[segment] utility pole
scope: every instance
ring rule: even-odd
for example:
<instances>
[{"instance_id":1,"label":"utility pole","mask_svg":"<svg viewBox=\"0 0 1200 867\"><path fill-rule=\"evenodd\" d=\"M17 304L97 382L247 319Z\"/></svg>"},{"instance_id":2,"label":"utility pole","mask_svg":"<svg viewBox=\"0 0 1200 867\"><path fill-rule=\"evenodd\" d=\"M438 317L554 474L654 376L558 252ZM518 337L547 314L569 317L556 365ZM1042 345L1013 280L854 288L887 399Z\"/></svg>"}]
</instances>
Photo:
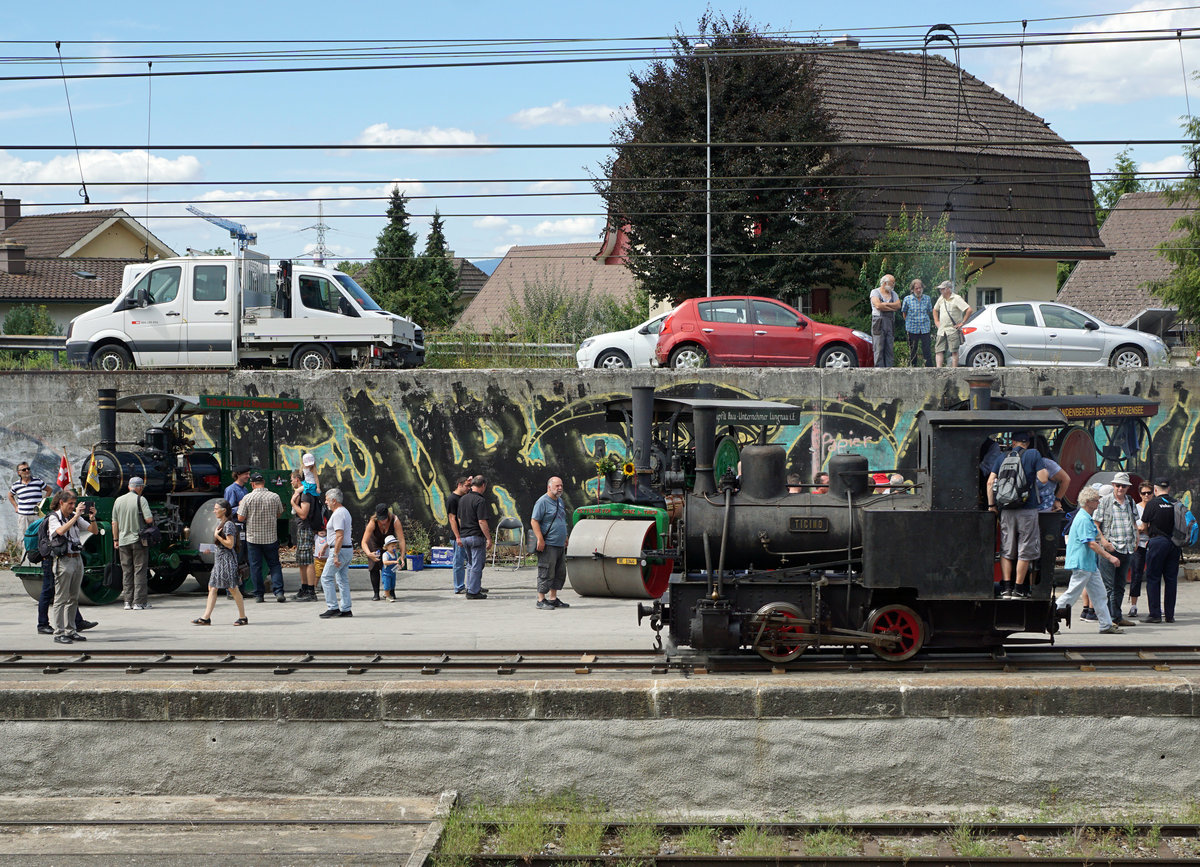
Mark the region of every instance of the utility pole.
<instances>
[{"instance_id":1,"label":"utility pole","mask_svg":"<svg viewBox=\"0 0 1200 867\"><path fill-rule=\"evenodd\" d=\"M323 266L325 259L330 255L325 243L326 233L329 227L324 223L323 214L323 201L318 200L318 223L312 226L306 227L306 229L315 229L317 232L317 245L313 252L314 264Z\"/></svg>"}]
</instances>

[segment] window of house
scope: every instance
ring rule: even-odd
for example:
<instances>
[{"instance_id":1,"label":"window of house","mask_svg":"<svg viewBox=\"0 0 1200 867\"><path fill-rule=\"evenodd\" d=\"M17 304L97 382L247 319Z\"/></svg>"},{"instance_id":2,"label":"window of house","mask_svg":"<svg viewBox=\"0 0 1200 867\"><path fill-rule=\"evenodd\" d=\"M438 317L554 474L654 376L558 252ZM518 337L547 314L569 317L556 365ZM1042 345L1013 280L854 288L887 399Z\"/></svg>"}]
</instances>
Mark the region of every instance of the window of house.
<instances>
[{"instance_id":1,"label":"window of house","mask_svg":"<svg viewBox=\"0 0 1200 867\"><path fill-rule=\"evenodd\" d=\"M984 306L997 304L1002 301L1002 291L1000 287L976 287L976 308Z\"/></svg>"}]
</instances>

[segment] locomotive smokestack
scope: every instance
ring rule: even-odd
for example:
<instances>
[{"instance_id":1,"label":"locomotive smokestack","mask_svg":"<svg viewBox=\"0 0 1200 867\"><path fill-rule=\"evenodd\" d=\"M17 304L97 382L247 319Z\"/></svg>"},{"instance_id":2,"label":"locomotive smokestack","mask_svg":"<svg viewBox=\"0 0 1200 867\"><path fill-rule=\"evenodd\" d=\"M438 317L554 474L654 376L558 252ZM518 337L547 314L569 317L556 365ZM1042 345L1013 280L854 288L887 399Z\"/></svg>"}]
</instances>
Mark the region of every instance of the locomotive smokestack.
<instances>
[{"instance_id":1,"label":"locomotive smokestack","mask_svg":"<svg viewBox=\"0 0 1200 867\"><path fill-rule=\"evenodd\" d=\"M707 494L715 491L714 465L716 430L716 409L709 407L696 407L693 411L693 420L696 466L696 475L693 493L698 494Z\"/></svg>"},{"instance_id":2,"label":"locomotive smokestack","mask_svg":"<svg viewBox=\"0 0 1200 867\"><path fill-rule=\"evenodd\" d=\"M992 390L995 381L994 377L985 375L968 378L969 398L969 406L971 410L980 411L991 409L990 401Z\"/></svg>"},{"instance_id":3,"label":"locomotive smokestack","mask_svg":"<svg viewBox=\"0 0 1200 867\"><path fill-rule=\"evenodd\" d=\"M117 389L103 388L98 390L100 446L106 449L114 449L116 442L116 403Z\"/></svg>"},{"instance_id":4,"label":"locomotive smokestack","mask_svg":"<svg viewBox=\"0 0 1200 867\"><path fill-rule=\"evenodd\" d=\"M650 461L654 399L654 387L634 386L632 390L632 458L637 471L650 470Z\"/></svg>"}]
</instances>

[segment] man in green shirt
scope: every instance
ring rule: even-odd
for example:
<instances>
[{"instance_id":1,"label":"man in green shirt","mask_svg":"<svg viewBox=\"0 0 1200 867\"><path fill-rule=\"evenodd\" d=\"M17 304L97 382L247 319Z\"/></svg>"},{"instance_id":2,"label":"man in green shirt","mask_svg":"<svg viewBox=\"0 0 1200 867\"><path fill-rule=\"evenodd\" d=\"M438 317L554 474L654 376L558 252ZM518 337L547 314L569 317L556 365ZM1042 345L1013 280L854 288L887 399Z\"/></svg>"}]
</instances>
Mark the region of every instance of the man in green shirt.
<instances>
[{"instance_id":1,"label":"man in green shirt","mask_svg":"<svg viewBox=\"0 0 1200 867\"><path fill-rule=\"evenodd\" d=\"M136 476L131 478L128 485L129 491L114 501L111 514L113 543L118 553L122 572L124 605L125 610L143 610L151 607L148 601L148 551L141 541L139 533L142 527L153 523L153 516L148 503L143 496L144 480Z\"/></svg>"}]
</instances>

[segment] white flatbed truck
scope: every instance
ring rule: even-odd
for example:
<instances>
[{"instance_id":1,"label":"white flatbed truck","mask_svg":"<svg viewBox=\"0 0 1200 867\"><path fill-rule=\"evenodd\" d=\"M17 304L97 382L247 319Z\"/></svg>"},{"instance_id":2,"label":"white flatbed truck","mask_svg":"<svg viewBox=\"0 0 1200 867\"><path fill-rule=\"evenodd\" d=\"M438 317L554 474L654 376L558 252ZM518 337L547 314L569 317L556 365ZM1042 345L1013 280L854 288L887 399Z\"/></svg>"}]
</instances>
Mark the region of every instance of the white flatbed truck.
<instances>
[{"instance_id":1,"label":"white flatbed truck","mask_svg":"<svg viewBox=\"0 0 1200 867\"><path fill-rule=\"evenodd\" d=\"M73 318L67 331L66 350L70 363L110 371L133 368L286 366L307 371L336 367L419 367L424 361L423 329L409 319L383 310L349 275L316 265L278 261L273 268L271 258L248 249L235 256L190 256L126 265L120 293L114 301Z\"/></svg>"}]
</instances>

